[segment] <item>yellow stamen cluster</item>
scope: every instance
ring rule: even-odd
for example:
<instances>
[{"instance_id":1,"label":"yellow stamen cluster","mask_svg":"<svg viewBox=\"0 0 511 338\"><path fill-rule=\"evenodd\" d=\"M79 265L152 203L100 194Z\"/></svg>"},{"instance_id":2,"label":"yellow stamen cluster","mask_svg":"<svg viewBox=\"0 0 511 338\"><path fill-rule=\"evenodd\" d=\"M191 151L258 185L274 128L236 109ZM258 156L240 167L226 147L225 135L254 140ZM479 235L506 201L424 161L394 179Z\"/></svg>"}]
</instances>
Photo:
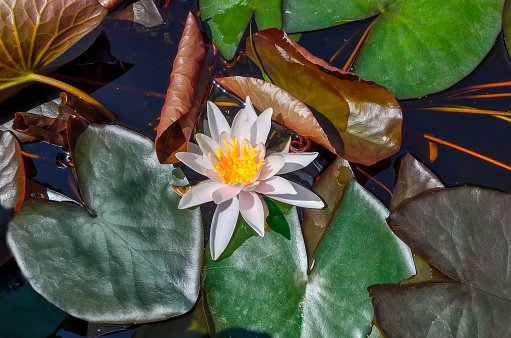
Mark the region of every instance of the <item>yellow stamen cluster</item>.
<instances>
[{"instance_id":1,"label":"yellow stamen cluster","mask_svg":"<svg viewBox=\"0 0 511 338\"><path fill-rule=\"evenodd\" d=\"M231 184L238 183L247 183L252 181L260 166L264 165L264 160L260 158L259 162L255 162L257 154L253 153L257 148L247 146L246 139L243 143L243 147L239 149L237 139L235 139L232 146L224 140L224 143L227 149L225 154L217 147L217 152L218 156L214 155L219 164L215 168L215 172L219 172L219 177L223 177L223 183Z\"/></svg>"}]
</instances>

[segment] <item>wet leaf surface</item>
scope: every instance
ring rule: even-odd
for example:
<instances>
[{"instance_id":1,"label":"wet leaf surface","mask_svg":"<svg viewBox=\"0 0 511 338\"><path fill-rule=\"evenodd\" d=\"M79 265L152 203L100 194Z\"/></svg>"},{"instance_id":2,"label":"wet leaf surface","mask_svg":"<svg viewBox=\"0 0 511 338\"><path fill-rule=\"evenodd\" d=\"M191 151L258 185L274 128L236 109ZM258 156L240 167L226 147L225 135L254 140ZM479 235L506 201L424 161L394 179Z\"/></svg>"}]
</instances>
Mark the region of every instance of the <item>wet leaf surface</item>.
<instances>
[{"instance_id":1,"label":"wet leaf surface","mask_svg":"<svg viewBox=\"0 0 511 338\"><path fill-rule=\"evenodd\" d=\"M0 32L2 36L0 44L0 90L30 81L30 75L45 66L62 54L71 46L102 22L108 11L95 0L68 1L60 0L51 1L47 0L34 2L29 0L12 1L8 0L1 0L0 5Z\"/></svg>"},{"instance_id":2,"label":"wet leaf surface","mask_svg":"<svg viewBox=\"0 0 511 338\"><path fill-rule=\"evenodd\" d=\"M83 122L71 120L68 129L70 136L72 153L80 189L86 208L73 204L42 200L29 200L12 221L8 235L8 242L21 269L34 288L52 302L74 316L96 322L125 323L161 320L190 311L196 301L203 249L203 236L199 210L177 210L179 196L172 190L171 185L186 185L187 181L181 170L170 165L159 165L152 141L133 132L114 125L91 125L87 129Z\"/></svg>"},{"instance_id":3,"label":"wet leaf surface","mask_svg":"<svg viewBox=\"0 0 511 338\"><path fill-rule=\"evenodd\" d=\"M228 254L217 261L206 258L203 274L203 285L205 293L205 306L213 333L224 336L237 332L250 333L265 336L364 336L369 333L373 314L367 287L380 281L396 282L411 275L414 271L409 249L391 233L385 222L388 211L353 180L347 187L334 219L317 250L309 273L307 273L307 257L295 208L281 209L291 233L289 239L275 231L267 232L263 238L258 237L250 228L242 223L231 242ZM357 254L363 246L365 255Z\"/></svg>"},{"instance_id":4,"label":"wet leaf surface","mask_svg":"<svg viewBox=\"0 0 511 338\"><path fill-rule=\"evenodd\" d=\"M281 0L251 0L247 1L239 0L200 0L199 5L202 13L201 18L206 31L212 39L212 41L219 49L226 60L231 60L234 56L240 41L253 15L259 29L261 30L272 27L281 28L282 23L281 4Z\"/></svg>"},{"instance_id":5,"label":"wet leaf surface","mask_svg":"<svg viewBox=\"0 0 511 338\"><path fill-rule=\"evenodd\" d=\"M340 70L315 57L290 39L283 31L276 29L268 29L253 34L253 49L251 43L247 41L247 54L254 62L262 67L273 83L289 92L311 107L327 135L332 138L341 136L340 145L336 146L337 154L349 161L370 165L397 152L401 142L401 110L394 96L385 88L373 82L364 80L357 75Z\"/></svg>"}]
</instances>

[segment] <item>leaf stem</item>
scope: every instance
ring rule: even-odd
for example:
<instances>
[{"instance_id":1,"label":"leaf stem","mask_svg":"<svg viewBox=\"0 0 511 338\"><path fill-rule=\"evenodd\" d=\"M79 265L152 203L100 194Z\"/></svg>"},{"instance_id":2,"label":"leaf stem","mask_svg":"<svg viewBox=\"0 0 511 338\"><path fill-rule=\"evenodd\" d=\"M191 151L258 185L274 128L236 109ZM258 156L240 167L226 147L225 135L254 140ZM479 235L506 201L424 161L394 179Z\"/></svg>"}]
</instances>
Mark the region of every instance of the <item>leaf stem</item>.
<instances>
[{"instance_id":1,"label":"leaf stem","mask_svg":"<svg viewBox=\"0 0 511 338\"><path fill-rule=\"evenodd\" d=\"M33 73L29 76L31 80L47 84L58 88L68 92L77 96L83 100L94 108L100 112L108 119L113 122L117 120L117 116L110 111L103 105L88 94L80 90L79 89L64 82L44 75Z\"/></svg>"}]
</instances>

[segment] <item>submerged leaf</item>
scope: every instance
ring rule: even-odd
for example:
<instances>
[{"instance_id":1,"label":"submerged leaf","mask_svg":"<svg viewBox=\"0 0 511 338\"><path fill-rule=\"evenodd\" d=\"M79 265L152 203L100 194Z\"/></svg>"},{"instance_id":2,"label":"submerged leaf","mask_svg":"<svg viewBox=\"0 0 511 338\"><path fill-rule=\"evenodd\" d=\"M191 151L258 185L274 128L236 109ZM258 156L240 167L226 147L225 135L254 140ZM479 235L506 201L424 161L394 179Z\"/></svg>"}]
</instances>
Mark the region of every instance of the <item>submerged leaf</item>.
<instances>
[{"instance_id":1,"label":"submerged leaf","mask_svg":"<svg viewBox=\"0 0 511 338\"><path fill-rule=\"evenodd\" d=\"M369 295L366 289L369 285L386 281L395 283L412 274L414 270L409 250L388 228L384 220L389 212L372 196L353 180L346 189L334 219L324 236L314 256L314 261L308 273L306 253L295 208L282 209L289 228L290 239L276 231L266 232L264 238L258 237L251 228L242 223L227 250L230 254L216 261L206 258L203 273L203 286L205 294L205 307L208 314L209 326L216 331L211 333L226 336L238 333L277 336L309 337L330 336L365 336L370 330L373 315ZM364 255L357 254L363 249Z\"/></svg>"},{"instance_id":2,"label":"submerged leaf","mask_svg":"<svg viewBox=\"0 0 511 338\"><path fill-rule=\"evenodd\" d=\"M218 47L225 59L230 60L234 57L237 48L243 34L253 15L255 15L255 20L260 30L274 27L281 28L282 23L281 4L281 0L199 0L200 8L202 12L202 21L205 28L212 39L213 43Z\"/></svg>"},{"instance_id":3,"label":"submerged leaf","mask_svg":"<svg viewBox=\"0 0 511 338\"><path fill-rule=\"evenodd\" d=\"M31 75L54 60L99 24L107 14L107 10L99 4L97 0L68 1L62 0L44 0L40 1L24 0L15 1L7 0L0 0L0 31L2 35L0 42L0 90L31 81Z\"/></svg>"},{"instance_id":4,"label":"submerged leaf","mask_svg":"<svg viewBox=\"0 0 511 338\"><path fill-rule=\"evenodd\" d=\"M74 316L96 322L127 323L160 320L188 312L195 303L198 292L203 250L203 235L199 210L178 210L179 197L172 189L171 185L186 185L187 181L181 170L170 165L159 165L152 140L115 125L92 125L84 130L85 125L81 122L71 119L68 128L72 156L81 193L86 206L39 199L27 201L11 222L8 234L8 243L24 274L35 289L49 300Z\"/></svg>"},{"instance_id":5,"label":"submerged leaf","mask_svg":"<svg viewBox=\"0 0 511 338\"><path fill-rule=\"evenodd\" d=\"M370 165L397 152L400 146L402 116L400 107L393 95L385 88L371 81L367 81L354 74L345 72L329 65L322 60L315 57L288 37L283 31L276 29L268 29L253 34L253 49L251 43L247 43L247 55L262 68L274 83L292 94L312 108L316 116L329 138L340 137L339 145L335 145L338 155L349 161Z\"/></svg>"},{"instance_id":6,"label":"submerged leaf","mask_svg":"<svg viewBox=\"0 0 511 338\"><path fill-rule=\"evenodd\" d=\"M160 163L175 163L179 162L175 156L177 152L186 151L195 117L206 94L208 85L214 66L216 58L216 51L213 47L206 50L197 22L197 12L190 12L178 47L178 53L174 61L173 70L170 76L170 82L167 92L164 105L162 109L160 122L158 126L155 144L158 157Z\"/></svg>"}]
</instances>

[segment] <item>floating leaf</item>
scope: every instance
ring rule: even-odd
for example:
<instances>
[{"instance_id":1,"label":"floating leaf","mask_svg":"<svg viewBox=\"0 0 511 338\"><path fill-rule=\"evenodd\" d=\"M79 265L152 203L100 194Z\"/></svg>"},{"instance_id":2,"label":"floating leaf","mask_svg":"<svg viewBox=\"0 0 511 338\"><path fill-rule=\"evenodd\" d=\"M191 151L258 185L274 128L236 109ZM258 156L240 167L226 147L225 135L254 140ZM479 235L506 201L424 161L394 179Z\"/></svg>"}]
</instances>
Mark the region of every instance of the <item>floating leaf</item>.
<instances>
[{"instance_id":1,"label":"floating leaf","mask_svg":"<svg viewBox=\"0 0 511 338\"><path fill-rule=\"evenodd\" d=\"M372 297L377 320L384 333L388 336L427 337L504 337L508 336L511 329L511 307L509 299L503 299L459 283L426 283L402 286L392 285L375 285L370 287L369 291Z\"/></svg>"},{"instance_id":2,"label":"floating leaf","mask_svg":"<svg viewBox=\"0 0 511 338\"><path fill-rule=\"evenodd\" d=\"M317 181L313 185L312 190L322 197L326 205L325 209L305 209L302 225L302 230L308 255L308 260L310 261L327 228L330 224L340 203L343 193L345 187L354 175L347 161L338 157L321 175Z\"/></svg>"},{"instance_id":3,"label":"floating leaf","mask_svg":"<svg viewBox=\"0 0 511 338\"><path fill-rule=\"evenodd\" d=\"M92 123L109 122L111 121L99 111L89 104L77 96L73 94L66 92L61 92L60 95L61 103L59 107L59 111L61 112L61 115L67 114L74 115L79 115L87 121Z\"/></svg>"},{"instance_id":4,"label":"floating leaf","mask_svg":"<svg viewBox=\"0 0 511 338\"><path fill-rule=\"evenodd\" d=\"M170 165L159 165L152 141L133 132L114 125L92 125L84 130L84 123L71 119L68 125L73 159L80 189L86 208L72 204L39 199L27 201L11 222L8 234L8 243L22 271L35 289L53 303L74 316L96 322L125 323L161 320L189 311L196 302L203 251L203 234L199 210L178 210L179 197L172 189L171 185L186 185L187 181L181 170Z\"/></svg>"},{"instance_id":5,"label":"floating leaf","mask_svg":"<svg viewBox=\"0 0 511 338\"><path fill-rule=\"evenodd\" d=\"M22 0L16 1L0 0L0 30L2 37L0 44L0 90L31 81L34 73L54 60L99 24L107 14L107 10L99 4L97 0L68 1L62 0L44 0L35 2L30 0Z\"/></svg>"},{"instance_id":6,"label":"floating leaf","mask_svg":"<svg viewBox=\"0 0 511 338\"><path fill-rule=\"evenodd\" d=\"M283 29L287 32L301 32L322 29L346 23L371 17L379 13L396 0L350 0L341 2L337 0L322 0L320 5L316 2L312 1L294 0L287 0L283 2Z\"/></svg>"},{"instance_id":7,"label":"floating leaf","mask_svg":"<svg viewBox=\"0 0 511 338\"><path fill-rule=\"evenodd\" d=\"M335 149L330 143L327 136L308 107L299 100L286 91L275 85L257 78L234 76L233 77L215 78L216 82L229 91L235 94L244 100L249 95L255 108L262 111L270 107L273 109L272 119L281 125L292 130L301 135L310 139L323 146L335 154Z\"/></svg>"},{"instance_id":8,"label":"floating leaf","mask_svg":"<svg viewBox=\"0 0 511 338\"><path fill-rule=\"evenodd\" d=\"M25 175L22 156L21 149L15 137L9 132L0 132L0 204L3 208L19 210L23 201L25 185Z\"/></svg>"},{"instance_id":9,"label":"floating leaf","mask_svg":"<svg viewBox=\"0 0 511 338\"><path fill-rule=\"evenodd\" d=\"M388 88L399 99L415 98L440 91L453 85L472 72L490 50L502 26L501 22L504 0L479 0L470 2L433 0L419 2L407 0L375 0L323 1L320 5L314 2L295 1L286 1L283 9L285 29L290 32L325 28L350 21L372 16L379 13L355 61L353 71L364 78L372 80Z\"/></svg>"},{"instance_id":10,"label":"floating leaf","mask_svg":"<svg viewBox=\"0 0 511 338\"><path fill-rule=\"evenodd\" d=\"M247 225L242 223L227 249L228 253L215 262L207 255L203 271L203 286L205 294L205 307L211 321L209 327L216 331L211 333L223 336L252 333L261 336L302 336L306 337L325 336L364 336L370 331L373 314L367 289L369 285L383 281L396 282L411 275L414 270L409 250L388 228L385 221L388 211L372 196L353 180L347 187L336 214L314 256L315 261L308 273L306 253L295 207L283 211L286 222L278 221L279 225L289 227L289 239L277 231L267 232L262 239ZM363 248L364 256L358 253Z\"/></svg>"},{"instance_id":11,"label":"floating leaf","mask_svg":"<svg viewBox=\"0 0 511 338\"><path fill-rule=\"evenodd\" d=\"M406 153L401 159L397 178L394 191L390 205L390 212L395 211L396 209L410 198L415 196L424 191L435 188L443 188L444 186L437 176L433 173L424 165L413 157L410 153Z\"/></svg>"},{"instance_id":12,"label":"floating leaf","mask_svg":"<svg viewBox=\"0 0 511 338\"><path fill-rule=\"evenodd\" d=\"M15 117L13 121L13 129L34 138L34 139L46 142L68 149L66 129L66 125L67 121L59 118L51 118L46 116L24 112L15 113Z\"/></svg>"},{"instance_id":13,"label":"floating leaf","mask_svg":"<svg viewBox=\"0 0 511 338\"><path fill-rule=\"evenodd\" d=\"M177 152L186 151L195 117L206 94L209 81L214 67L216 56L214 48L210 48L207 54L197 22L198 12L190 12L178 48L178 53L174 61L173 70L170 76L170 82L157 131L156 142L156 149L160 163L175 163L179 162L175 156Z\"/></svg>"},{"instance_id":14,"label":"floating leaf","mask_svg":"<svg viewBox=\"0 0 511 338\"><path fill-rule=\"evenodd\" d=\"M281 0L251 0L247 1L243 0L198 0L202 14L202 21L205 28L212 39L213 43L218 47L225 59L230 60L234 57L236 50L245 30L253 15L255 15L255 19L259 29L265 29L273 27L281 28L282 23L281 4Z\"/></svg>"},{"instance_id":15,"label":"floating leaf","mask_svg":"<svg viewBox=\"0 0 511 338\"><path fill-rule=\"evenodd\" d=\"M329 137L340 136L342 138L340 147L336 145L337 154L349 161L370 165L397 152L400 146L402 116L400 107L393 95L385 88L370 81L366 81L354 74L348 73L331 66L312 55L289 38L283 31L276 29L268 29L253 34L253 51L251 43L247 43L247 55L262 67L274 84L288 91L312 108L323 127Z\"/></svg>"},{"instance_id":16,"label":"floating leaf","mask_svg":"<svg viewBox=\"0 0 511 338\"><path fill-rule=\"evenodd\" d=\"M398 288L383 286L375 286L371 294L375 297L374 302L378 314L378 321L385 333L389 334L396 333L396 325L400 326L399 335L418 335L422 332L438 332L459 331L463 337L466 328L483 336L498 336L497 331L509 332L511 326L508 318L511 308L511 278L508 273L508 250L511 240L511 195L475 187L464 187L430 190L411 199L390 215L390 225L394 232L418 254L446 275L459 282L447 284L429 284ZM395 302L399 302L402 309L393 313L390 309ZM504 315L502 321L496 316Z\"/></svg>"},{"instance_id":17,"label":"floating leaf","mask_svg":"<svg viewBox=\"0 0 511 338\"><path fill-rule=\"evenodd\" d=\"M13 260L0 268L0 337L48 337L68 315L68 314L53 305L32 289L32 287L23 279Z\"/></svg>"}]
</instances>

